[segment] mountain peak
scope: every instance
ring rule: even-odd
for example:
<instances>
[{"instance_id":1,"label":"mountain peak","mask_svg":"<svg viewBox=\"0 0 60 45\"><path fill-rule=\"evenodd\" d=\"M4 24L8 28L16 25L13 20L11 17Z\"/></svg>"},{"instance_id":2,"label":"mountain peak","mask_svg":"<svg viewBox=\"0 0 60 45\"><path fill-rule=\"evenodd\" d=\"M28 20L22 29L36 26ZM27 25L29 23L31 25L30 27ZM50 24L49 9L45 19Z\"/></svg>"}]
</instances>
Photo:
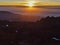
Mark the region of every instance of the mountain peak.
<instances>
[{"instance_id":1,"label":"mountain peak","mask_svg":"<svg viewBox=\"0 0 60 45\"><path fill-rule=\"evenodd\" d=\"M14 14L12 12L6 11L0 11L0 13L7 14Z\"/></svg>"}]
</instances>

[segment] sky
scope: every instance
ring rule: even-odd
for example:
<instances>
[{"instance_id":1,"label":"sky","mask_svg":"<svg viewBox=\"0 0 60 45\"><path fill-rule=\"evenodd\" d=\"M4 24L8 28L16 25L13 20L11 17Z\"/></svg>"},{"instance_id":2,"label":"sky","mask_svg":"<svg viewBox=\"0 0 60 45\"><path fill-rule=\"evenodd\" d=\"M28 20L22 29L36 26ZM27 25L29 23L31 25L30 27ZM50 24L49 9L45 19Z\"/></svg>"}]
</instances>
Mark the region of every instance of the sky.
<instances>
[{"instance_id":1,"label":"sky","mask_svg":"<svg viewBox=\"0 0 60 45\"><path fill-rule=\"evenodd\" d=\"M43 8L45 7L37 8L30 8L32 9L28 8L16 7L0 7L0 11L6 11L14 13L13 14L20 14L16 16L18 16L18 19L21 19L23 21L33 21L40 20L41 17L52 16L60 16L60 7L47 7ZM0 15L0 18L5 20L9 19L7 20L11 20L12 17L15 21L15 18L16 20L15 15L13 15L11 18L11 15L7 16L4 14L5 15ZM19 17L19 15L20 15L20 16ZM22 16L21 17L21 15L22 15Z\"/></svg>"},{"instance_id":2,"label":"sky","mask_svg":"<svg viewBox=\"0 0 60 45\"><path fill-rule=\"evenodd\" d=\"M14 6L13 7L0 7L0 11L8 11L11 12L15 14L16 13L16 14L21 14L21 15L28 15L28 16L31 15L31 16L36 16L37 17L41 16L42 18L43 16L60 16L60 7L52 7L52 6L60 5L60 0L0 0L0 5L3 5L4 6L4 5L18 5L21 6L22 5L22 6L27 6L23 4L29 4L24 2L34 1L38 3L35 3L35 5L37 5L37 6L47 6L48 5L49 6L50 5L51 7L46 7L46 8L34 8L33 6L30 10L29 8L20 8L20 7L14 7ZM28 18L31 19L31 18L27 17L27 20ZM24 17L21 18L24 19ZM6 16L4 16L5 18ZM7 17L6 19L8 19ZM33 19L35 19L34 17ZM19 3L22 2L22 3ZM22 4L20 5L20 4ZM2 18L3 18L3 17ZM37 19L37 18L36 18Z\"/></svg>"},{"instance_id":3,"label":"sky","mask_svg":"<svg viewBox=\"0 0 60 45\"><path fill-rule=\"evenodd\" d=\"M60 0L0 0L0 5L17 5L22 6L26 6L26 3L32 1L36 2L35 3L35 6L49 6L53 5L51 6L59 5L60 7ZM36 3L37 3L37 4L36 5Z\"/></svg>"},{"instance_id":4,"label":"sky","mask_svg":"<svg viewBox=\"0 0 60 45\"><path fill-rule=\"evenodd\" d=\"M16 2L20 2L18 1L22 2L20 1L24 2L29 1L34 1L45 2L60 2L60 0L0 0L0 2L13 2L11 1Z\"/></svg>"}]
</instances>

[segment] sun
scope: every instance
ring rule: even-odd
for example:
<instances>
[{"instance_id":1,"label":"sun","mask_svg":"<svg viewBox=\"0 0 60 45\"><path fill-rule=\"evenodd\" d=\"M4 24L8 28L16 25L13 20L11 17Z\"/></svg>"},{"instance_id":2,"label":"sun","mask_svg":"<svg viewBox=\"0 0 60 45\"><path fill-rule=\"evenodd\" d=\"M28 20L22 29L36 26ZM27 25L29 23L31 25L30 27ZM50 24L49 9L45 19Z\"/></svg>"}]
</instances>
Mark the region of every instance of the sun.
<instances>
[{"instance_id":1,"label":"sun","mask_svg":"<svg viewBox=\"0 0 60 45\"><path fill-rule=\"evenodd\" d=\"M27 6L32 7L34 6L35 1L29 1L27 5Z\"/></svg>"}]
</instances>

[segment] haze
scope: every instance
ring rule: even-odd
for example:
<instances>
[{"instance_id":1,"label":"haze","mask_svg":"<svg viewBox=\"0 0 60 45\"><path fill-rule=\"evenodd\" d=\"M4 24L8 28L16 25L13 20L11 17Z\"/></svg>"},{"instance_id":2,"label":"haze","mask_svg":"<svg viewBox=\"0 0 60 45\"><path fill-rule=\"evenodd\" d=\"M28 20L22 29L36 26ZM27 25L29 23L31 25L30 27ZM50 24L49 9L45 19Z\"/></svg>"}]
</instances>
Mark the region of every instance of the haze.
<instances>
[{"instance_id":1,"label":"haze","mask_svg":"<svg viewBox=\"0 0 60 45\"><path fill-rule=\"evenodd\" d=\"M28 8L16 7L0 7L0 11L7 11L12 12L16 14L28 15L32 15L41 16L60 16L60 7L46 7L34 8L30 8L32 9Z\"/></svg>"}]
</instances>

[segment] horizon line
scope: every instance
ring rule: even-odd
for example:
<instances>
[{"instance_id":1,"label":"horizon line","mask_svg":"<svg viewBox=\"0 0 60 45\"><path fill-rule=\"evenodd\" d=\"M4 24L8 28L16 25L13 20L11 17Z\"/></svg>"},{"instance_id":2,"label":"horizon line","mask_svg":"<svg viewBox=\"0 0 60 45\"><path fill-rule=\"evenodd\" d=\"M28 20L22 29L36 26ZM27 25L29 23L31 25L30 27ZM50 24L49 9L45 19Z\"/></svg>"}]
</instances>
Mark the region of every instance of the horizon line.
<instances>
[{"instance_id":1,"label":"horizon line","mask_svg":"<svg viewBox=\"0 0 60 45\"><path fill-rule=\"evenodd\" d=\"M0 2L0 6L27 6L25 5L29 3L25 2ZM60 2L37 2L33 4L35 5L33 6L60 6Z\"/></svg>"}]
</instances>

